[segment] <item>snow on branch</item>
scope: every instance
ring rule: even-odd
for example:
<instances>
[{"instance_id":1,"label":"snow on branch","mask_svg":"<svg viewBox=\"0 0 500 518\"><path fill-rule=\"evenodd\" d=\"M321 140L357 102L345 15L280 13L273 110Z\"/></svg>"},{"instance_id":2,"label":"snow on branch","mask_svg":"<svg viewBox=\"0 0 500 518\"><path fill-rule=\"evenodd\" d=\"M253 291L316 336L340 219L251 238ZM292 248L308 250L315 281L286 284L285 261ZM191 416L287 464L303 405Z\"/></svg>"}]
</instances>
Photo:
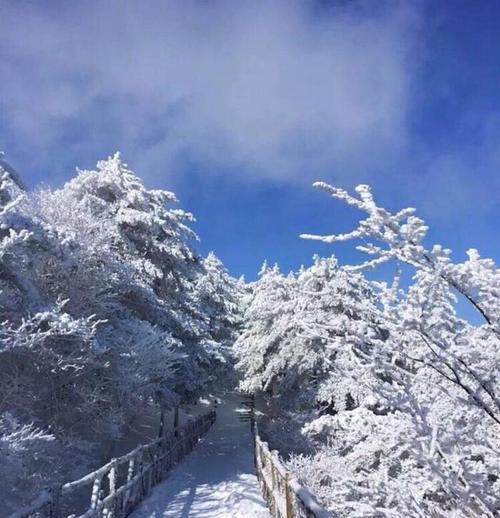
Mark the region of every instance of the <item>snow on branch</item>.
<instances>
[{"instance_id":1,"label":"snow on branch","mask_svg":"<svg viewBox=\"0 0 500 518\"><path fill-rule=\"evenodd\" d=\"M414 215L416 209L409 207L393 213L377 205L369 186L360 184L355 189L358 196L354 196L343 190L323 182L316 182L314 186L325 191L335 198L366 213L368 217L360 221L356 229L348 233L327 235L302 234L300 238L318 240L328 243L361 239L365 242L357 247L358 250L376 257L355 266L354 269L372 268L391 260L396 260L410 265L415 268L437 272L453 288L463 295L481 315L496 333L500 334L500 298L498 294L500 287L500 271L491 259L481 259L477 250L472 249L467 252L468 260L461 263L452 263L451 258L451 250L437 244L428 249L424 243L428 228L424 221Z\"/></svg>"}]
</instances>

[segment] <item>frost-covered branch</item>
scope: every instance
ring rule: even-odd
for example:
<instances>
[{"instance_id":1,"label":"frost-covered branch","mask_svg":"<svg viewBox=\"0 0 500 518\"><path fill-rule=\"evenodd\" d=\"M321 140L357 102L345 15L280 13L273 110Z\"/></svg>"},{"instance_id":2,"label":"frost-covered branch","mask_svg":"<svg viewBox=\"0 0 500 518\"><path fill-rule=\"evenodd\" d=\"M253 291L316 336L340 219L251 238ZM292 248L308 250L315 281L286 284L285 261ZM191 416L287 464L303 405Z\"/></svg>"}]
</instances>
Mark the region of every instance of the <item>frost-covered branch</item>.
<instances>
[{"instance_id":1,"label":"frost-covered branch","mask_svg":"<svg viewBox=\"0 0 500 518\"><path fill-rule=\"evenodd\" d=\"M395 259L415 267L439 272L440 276L469 301L496 333L500 335L499 319L500 307L498 292L500 284L500 271L491 259L481 259L477 250L472 249L467 252L468 260L463 263L453 264L450 259L450 251L439 245L435 245L429 249L425 247L424 242L428 228L422 220L414 215L415 208L406 208L396 213L392 213L377 205L369 187L365 185L356 186L357 197L352 196L345 191L323 182L316 182L314 186L325 191L335 198L366 213L369 217L360 221L357 228L351 232L344 234L321 235L303 234L302 238L322 241L326 243L359 239L371 239L376 242L356 247L361 251L377 257L361 264L359 268L373 267L388 261Z\"/></svg>"}]
</instances>

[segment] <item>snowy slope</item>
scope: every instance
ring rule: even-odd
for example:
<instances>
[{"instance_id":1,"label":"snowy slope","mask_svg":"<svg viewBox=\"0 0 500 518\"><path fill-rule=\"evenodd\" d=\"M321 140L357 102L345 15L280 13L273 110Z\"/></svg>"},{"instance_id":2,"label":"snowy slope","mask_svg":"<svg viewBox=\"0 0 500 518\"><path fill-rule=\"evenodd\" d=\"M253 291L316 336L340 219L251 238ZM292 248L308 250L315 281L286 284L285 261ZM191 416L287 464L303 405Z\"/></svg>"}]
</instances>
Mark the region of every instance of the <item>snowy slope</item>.
<instances>
[{"instance_id":1,"label":"snowy slope","mask_svg":"<svg viewBox=\"0 0 500 518\"><path fill-rule=\"evenodd\" d=\"M235 395L225 398L217 410L217 421L193 452L173 472L165 481L154 489L151 496L132 514L132 518L185 518L189 517L204 518L266 518L270 516L262 499L258 482L254 473L252 442L249 424L240 422L237 415L239 398Z\"/></svg>"}]
</instances>

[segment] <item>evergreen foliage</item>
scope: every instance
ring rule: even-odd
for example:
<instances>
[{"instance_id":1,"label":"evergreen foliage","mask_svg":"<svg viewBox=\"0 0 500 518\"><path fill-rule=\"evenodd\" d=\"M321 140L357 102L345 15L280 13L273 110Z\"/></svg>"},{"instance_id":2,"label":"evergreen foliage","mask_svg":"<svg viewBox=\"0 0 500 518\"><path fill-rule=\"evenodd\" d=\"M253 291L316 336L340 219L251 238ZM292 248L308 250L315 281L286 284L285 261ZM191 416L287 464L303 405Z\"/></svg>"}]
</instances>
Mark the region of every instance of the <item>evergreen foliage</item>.
<instances>
[{"instance_id":1,"label":"evergreen foliage","mask_svg":"<svg viewBox=\"0 0 500 518\"><path fill-rule=\"evenodd\" d=\"M148 189L117 155L98 163L95 171L81 171L60 189L27 194L11 168L1 166L0 179L0 417L0 447L8 458L9 490L4 506L25 501L38 489L58 477L68 477L70 465L61 461L67 448L93 460L94 446L119 438L133 421L155 408L167 409L196 399L209 391L221 372L229 384L232 361L228 350L241 318L239 311L240 284L230 277L214 254L202 259L192 246L196 236L190 226L193 216L175 207L176 198L171 192ZM47 462L29 462L42 456Z\"/></svg>"},{"instance_id":2,"label":"evergreen foliage","mask_svg":"<svg viewBox=\"0 0 500 518\"><path fill-rule=\"evenodd\" d=\"M354 231L338 235L301 237L331 243L356 239L363 240L357 248L371 257L361 264L338 266L335 258L317 259L311 267L283 276L276 267L263 269L246 312L246 325L236 344L242 376L241 389L263 394L268 403L266 431L287 457L290 468L338 516L445 516L449 517L494 516L500 511L500 441L500 403L498 392L500 365L500 271L491 259L481 259L477 251L470 249L466 262L453 263L450 251L439 245L425 248L427 228L410 207L394 214L377 205L367 185L356 188L358 196L320 182L321 189L367 214ZM395 262L397 273L392 283L368 280L363 271L391 261ZM476 325L458 315L457 309L460 296L481 316L483 322ZM406 286L401 281L401 270L413 272Z\"/></svg>"}]
</instances>

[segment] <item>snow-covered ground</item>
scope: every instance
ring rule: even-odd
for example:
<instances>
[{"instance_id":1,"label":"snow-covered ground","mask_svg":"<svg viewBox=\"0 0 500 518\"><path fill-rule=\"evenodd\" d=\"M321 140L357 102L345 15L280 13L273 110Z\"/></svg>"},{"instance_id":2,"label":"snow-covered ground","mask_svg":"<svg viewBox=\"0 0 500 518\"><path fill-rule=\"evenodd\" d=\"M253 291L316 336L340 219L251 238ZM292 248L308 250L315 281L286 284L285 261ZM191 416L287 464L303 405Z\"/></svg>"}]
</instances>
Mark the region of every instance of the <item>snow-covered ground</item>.
<instances>
[{"instance_id":1,"label":"snow-covered ground","mask_svg":"<svg viewBox=\"0 0 500 518\"><path fill-rule=\"evenodd\" d=\"M149 498L132 514L132 518L185 518L189 517L204 518L269 518L270 514L266 509L254 471L252 441L249 424L241 422L238 417L239 397L232 395L224 398L217 411L217 421L195 449L168 477L164 482L156 487Z\"/></svg>"}]
</instances>

